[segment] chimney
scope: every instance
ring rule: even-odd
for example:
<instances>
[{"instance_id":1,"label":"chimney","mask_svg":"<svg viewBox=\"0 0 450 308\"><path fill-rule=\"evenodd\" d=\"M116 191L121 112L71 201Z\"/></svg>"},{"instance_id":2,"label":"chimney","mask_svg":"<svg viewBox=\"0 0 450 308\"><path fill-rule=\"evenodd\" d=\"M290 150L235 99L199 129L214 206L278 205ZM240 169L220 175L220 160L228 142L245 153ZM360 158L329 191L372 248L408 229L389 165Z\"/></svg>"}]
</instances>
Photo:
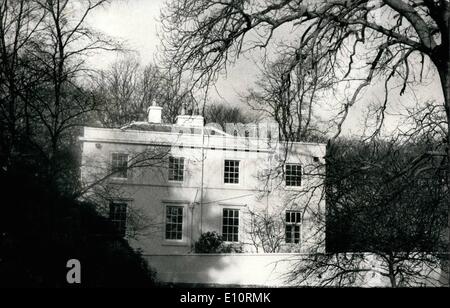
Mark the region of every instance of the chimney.
<instances>
[{"instance_id":1,"label":"chimney","mask_svg":"<svg viewBox=\"0 0 450 308\"><path fill-rule=\"evenodd\" d=\"M148 121L149 123L153 123L160 124L161 122L162 107L157 106L155 101L153 101L152 104L153 105L149 107L147 111L148 113Z\"/></svg>"},{"instance_id":2,"label":"chimney","mask_svg":"<svg viewBox=\"0 0 450 308\"><path fill-rule=\"evenodd\" d=\"M178 115L176 119L176 125L180 126L199 127L203 127L204 125L204 120L203 116L197 115Z\"/></svg>"},{"instance_id":3,"label":"chimney","mask_svg":"<svg viewBox=\"0 0 450 308\"><path fill-rule=\"evenodd\" d=\"M203 116L199 115L199 111L198 108L195 108L192 115L187 115L185 114L186 112L184 104L183 103L181 111L181 115L176 116L176 125L180 126L199 127L203 127L204 125L204 120Z\"/></svg>"}]
</instances>

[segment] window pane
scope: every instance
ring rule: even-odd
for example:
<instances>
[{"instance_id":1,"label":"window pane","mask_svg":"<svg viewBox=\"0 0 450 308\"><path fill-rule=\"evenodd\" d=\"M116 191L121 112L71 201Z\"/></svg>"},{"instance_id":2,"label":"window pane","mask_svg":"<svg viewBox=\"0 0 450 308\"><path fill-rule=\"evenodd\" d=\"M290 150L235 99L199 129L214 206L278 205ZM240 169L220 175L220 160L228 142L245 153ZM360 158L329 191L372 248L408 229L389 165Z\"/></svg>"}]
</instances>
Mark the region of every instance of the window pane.
<instances>
[{"instance_id":1,"label":"window pane","mask_svg":"<svg viewBox=\"0 0 450 308\"><path fill-rule=\"evenodd\" d=\"M286 240L285 238L286 243L290 243L292 242L291 233L291 227L292 226L288 225L286 227Z\"/></svg>"}]
</instances>

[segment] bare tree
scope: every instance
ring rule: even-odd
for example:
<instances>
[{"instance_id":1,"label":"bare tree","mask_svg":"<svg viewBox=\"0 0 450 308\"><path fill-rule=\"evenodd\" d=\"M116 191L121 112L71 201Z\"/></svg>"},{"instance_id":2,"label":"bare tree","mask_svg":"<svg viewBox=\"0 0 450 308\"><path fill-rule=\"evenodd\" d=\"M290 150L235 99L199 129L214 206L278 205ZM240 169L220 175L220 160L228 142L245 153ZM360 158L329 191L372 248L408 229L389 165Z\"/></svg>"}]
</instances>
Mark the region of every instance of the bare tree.
<instances>
[{"instance_id":1,"label":"bare tree","mask_svg":"<svg viewBox=\"0 0 450 308\"><path fill-rule=\"evenodd\" d=\"M348 81L353 69L358 71L358 77L352 80L360 82L353 94L344 105L343 114L344 119L350 107L355 103L362 90L378 77L385 77L386 83L398 74L407 83L415 71L411 69L414 55L428 58L439 73L446 103L448 100L449 83L448 74L449 59L448 50L448 22L449 8L448 1L395 1L391 0L375 1L330 1L317 2L284 0L280 1L267 0L259 3L235 1L212 3L205 1L185 0L181 2L169 2L162 14L165 36L165 50L175 69L192 72L196 84L206 86L240 54L254 48L265 48L276 41L274 32L286 24L292 26L295 37L289 45L296 57L297 63L290 63L293 67L304 62L304 57L312 56L310 61L328 72L328 79ZM365 64L365 78L361 71L354 66ZM356 54L361 54L364 61L357 61Z\"/></svg>"},{"instance_id":2,"label":"bare tree","mask_svg":"<svg viewBox=\"0 0 450 308\"><path fill-rule=\"evenodd\" d=\"M46 0L36 2L39 8L45 15L39 35L35 37L28 51L38 70L44 73L44 81L38 88L33 98L32 110L37 116L48 137L48 155L50 170L50 174L56 172L56 159L64 133L81 124L78 120L83 115L95 109L92 101L76 81L88 72L84 65L87 56L95 51L104 50L115 50L119 47L115 42L87 27L85 21L88 15L97 8L108 2L104 0L86 1L82 2L71 0Z\"/></svg>"},{"instance_id":3,"label":"bare tree","mask_svg":"<svg viewBox=\"0 0 450 308\"><path fill-rule=\"evenodd\" d=\"M260 249L265 253L277 253L282 251L285 238L285 227L283 223L283 213L273 214L266 211L251 210L249 211L250 217L250 221L245 225L248 225L248 233L250 238L251 244L258 253Z\"/></svg>"},{"instance_id":4,"label":"bare tree","mask_svg":"<svg viewBox=\"0 0 450 308\"><path fill-rule=\"evenodd\" d=\"M246 102L252 109L260 111L267 115L278 123L282 139L288 141L312 141L325 140L325 133L319 130L317 123L320 121L315 113L320 106L318 102L320 98L320 94L332 87L332 83L328 76L327 72L309 57L305 55L299 54L297 50L287 47L282 49L279 57L272 63L266 64L262 70L261 75L254 88L249 89L249 94L244 98Z\"/></svg>"},{"instance_id":5,"label":"bare tree","mask_svg":"<svg viewBox=\"0 0 450 308\"><path fill-rule=\"evenodd\" d=\"M77 129L85 123L90 113L96 109L95 102L83 84L83 80L91 71L84 65L88 55L100 50L116 50L119 46L114 41L86 26L86 19L92 11L109 1L104 0L92 1L62 0L35 0L31 1L2 1L0 34L1 48L1 69L0 85L1 89L2 149L2 165L12 167L10 162L12 155L21 156L14 160L21 165L26 165L52 184L70 189L69 185L74 185L78 176L76 169L77 154L72 150L79 133Z\"/></svg>"},{"instance_id":6,"label":"bare tree","mask_svg":"<svg viewBox=\"0 0 450 308\"><path fill-rule=\"evenodd\" d=\"M9 168L18 160L23 159L23 157L13 157L27 150L19 145L24 143L21 137L30 132L30 118L28 100L28 94L33 86L42 78L41 74L33 72L27 69L30 63L29 59L25 56L27 48L33 38L38 32L45 15L33 1L3 1L0 5L0 102L1 106L0 111L1 147L0 154L2 167Z\"/></svg>"},{"instance_id":7,"label":"bare tree","mask_svg":"<svg viewBox=\"0 0 450 308\"><path fill-rule=\"evenodd\" d=\"M331 271L324 276L322 283L333 283L344 284L352 282L362 273L377 273L387 278L392 287L414 285L425 283L432 285L439 285L442 252L445 248L446 212L446 187L445 166L442 159L426 153L418 159L416 153L431 149L436 145L433 139L422 139L409 142L374 140L370 142L341 141L333 146L328 160L327 181L327 246L328 254L310 257L310 263L302 268L298 267L295 274L304 278L310 275L316 270L316 274L327 268ZM377 263L376 268L370 264L370 258Z\"/></svg>"},{"instance_id":8,"label":"bare tree","mask_svg":"<svg viewBox=\"0 0 450 308\"><path fill-rule=\"evenodd\" d=\"M166 122L173 123L182 110L183 106L192 106L193 102L193 97L188 91L166 72L153 64L142 66L138 59L131 57L127 57L114 63L107 69L94 76L91 84L95 91L94 97L98 106L97 118L104 127L120 127L129 124L134 121L145 121L147 117L147 110L154 102L159 106L164 108L163 118Z\"/></svg>"},{"instance_id":9,"label":"bare tree","mask_svg":"<svg viewBox=\"0 0 450 308\"><path fill-rule=\"evenodd\" d=\"M134 120L144 120L146 117L146 108L148 107L142 99L139 89L140 77L140 64L135 58L129 58L119 62L113 63L109 69L100 72L99 75L94 77L94 86L96 89L95 98L99 107L98 114L99 121L106 127L120 127L130 123ZM148 95L152 95L154 92L147 91Z\"/></svg>"},{"instance_id":10,"label":"bare tree","mask_svg":"<svg viewBox=\"0 0 450 308\"><path fill-rule=\"evenodd\" d=\"M257 115L253 115L245 114L239 107L235 107L231 106L221 103L213 103L205 107L205 110L203 115L206 123L215 123L221 126L222 129L225 130L228 123L238 123L245 124L257 121Z\"/></svg>"}]
</instances>

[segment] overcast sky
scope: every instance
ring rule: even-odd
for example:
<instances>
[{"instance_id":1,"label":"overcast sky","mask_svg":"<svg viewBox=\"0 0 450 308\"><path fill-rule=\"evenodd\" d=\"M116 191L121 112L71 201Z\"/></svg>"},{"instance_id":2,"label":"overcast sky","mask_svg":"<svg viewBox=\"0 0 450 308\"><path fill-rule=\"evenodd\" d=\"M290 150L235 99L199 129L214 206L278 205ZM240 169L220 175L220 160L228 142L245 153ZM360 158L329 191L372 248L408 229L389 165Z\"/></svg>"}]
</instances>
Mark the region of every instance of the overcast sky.
<instances>
[{"instance_id":1,"label":"overcast sky","mask_svg":"<svg viewBox=\"0 0 450 308\"><path fill-rule=\"evenodd\" d=\"M104 33L117 38L125 42L127 47L136 51L141 60L144 64L155 61L159 39L157 36L158 26L158 19L164 0L120 0L111 3L111 4L94 12L89 21L92 26ZM250 80L249 76L254 76L257 71L252 61L248 61L244 58L238 62L238 67L228 71L227 82L222 81L218 85L219 93L212 93L213 99L218 100L223 100L231 104L238 104L239 101L237 93L243 91L246 87ZM111 53L94 58L94 64L99 67L105 67L119 57Z\"/></svg>"},{"instance_id":2,"label":"overcast sky","mask_svg":"<svg viewBox=\"0 0 450 308\"><path fill-rule=\"evenodd\" d=\"M104 33L117 38L125 42L127 47L135 51L144 65L155 60L159 40L157 36L159 16L164 0L120 0L112 2L109 6L100 9L91 15L89 22L96 29ZM238 93L242 93L250 86L256 78L258 71L254 62L246 57L241 57L235 67L230 68L226 77L217 84L218 93L212 93L212 100L226 102L230 104L239 104L239 98ZM431 74L423 86L416 87L414 93L410 92L401 97L393 92L391 99L394 102L389 112L394 114L400 111L400 106L412 104L416 100L422 101L431 99L442 100L442 92L437 77ZM361 103L354 107L344 128L346 133L359 133L366 106L371 102L381 102L383 98L383 92L381 87L375 87L367 92ZM118 56L111 54L94 57L91 61L98 67L103 68L115 60ZM387 122L387 127L395 127L398 121L394 116Z\"/></svg>"}]
</instances>

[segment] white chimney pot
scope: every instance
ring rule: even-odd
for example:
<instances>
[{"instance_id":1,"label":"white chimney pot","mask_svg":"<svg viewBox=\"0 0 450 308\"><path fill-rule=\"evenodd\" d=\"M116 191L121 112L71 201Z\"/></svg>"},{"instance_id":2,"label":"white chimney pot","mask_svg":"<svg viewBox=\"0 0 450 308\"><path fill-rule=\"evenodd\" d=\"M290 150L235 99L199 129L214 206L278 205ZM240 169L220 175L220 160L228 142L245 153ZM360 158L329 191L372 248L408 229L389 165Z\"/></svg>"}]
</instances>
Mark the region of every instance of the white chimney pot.
<instances>
[{"instance_id":1,"label":"white chimney pot","mask_svg":"<svg viewBox=\"0 0 450 308\"><path fill-rule=\"evenodd\" d=\"M161 124L162 107L156 106L156 104L154 101L152 105L148 109L148 122L151 123Z\"/></svg>"}]
</instances>

